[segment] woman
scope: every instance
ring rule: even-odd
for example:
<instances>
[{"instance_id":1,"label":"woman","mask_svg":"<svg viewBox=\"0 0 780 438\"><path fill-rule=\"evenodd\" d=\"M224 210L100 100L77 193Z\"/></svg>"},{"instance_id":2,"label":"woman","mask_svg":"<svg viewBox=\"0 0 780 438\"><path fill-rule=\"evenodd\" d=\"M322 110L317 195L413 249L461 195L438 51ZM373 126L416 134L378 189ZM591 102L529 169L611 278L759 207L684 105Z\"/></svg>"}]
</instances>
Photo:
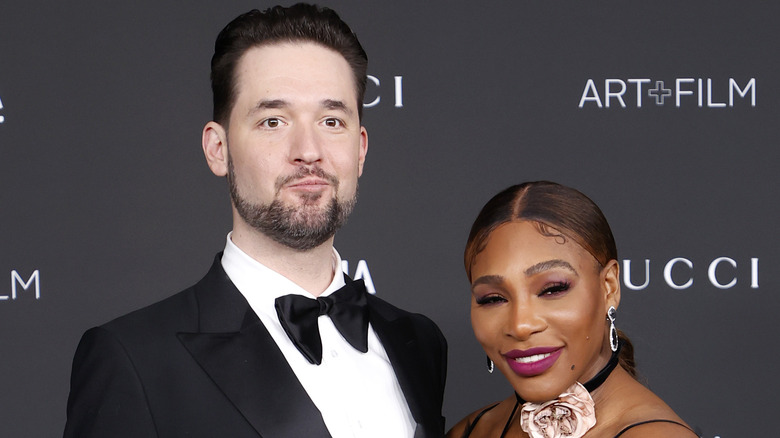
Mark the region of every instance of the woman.
<instances>
[{"instance_id":1,"label":"woman","mask_svg":"<svg viewBox=\"0 0 780 438\"><path fill-rule=\"evenodd\" d=\"M471 318L475 335L487 354L488 370L499 369L516 391L509 398L468 415L450 430L448 438L473 437L524 437L541 438L564 437L693 437L697 436L661 399L635 380L633 349L627 338L615 328L614 321L620 298L619 267L615 242L608 224L600 209L588 198L576 190L552 182L530 182L508 188L491 199L483 208L472 227L465 250L465 266L472 290Z\"/></svg>"}]
</instances>

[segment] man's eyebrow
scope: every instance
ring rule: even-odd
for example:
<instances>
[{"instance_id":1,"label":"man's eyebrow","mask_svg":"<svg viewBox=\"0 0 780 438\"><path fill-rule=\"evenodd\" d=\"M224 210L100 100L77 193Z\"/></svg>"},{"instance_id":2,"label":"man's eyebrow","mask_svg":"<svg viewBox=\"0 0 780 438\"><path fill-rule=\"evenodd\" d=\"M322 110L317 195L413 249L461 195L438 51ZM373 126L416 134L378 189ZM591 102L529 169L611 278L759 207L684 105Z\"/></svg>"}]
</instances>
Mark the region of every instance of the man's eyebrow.
<instances>
[{"instance_id":1,"label":"man's eyebrow","mask_svg":"<svg viewBox=\"0 0 780 438\"><path fill-rule=\"evenodd\" d=\"M504 277L499 275L486 275L478 278L473 282L471 286L472 290L477 286L483 284L493 285L500 284L504 281Z\"/></svg>"},{"instance_id":2,"label":"man's eyebrow","mask_svg":"<svg viewBox=\"0 0 780 438\"><path fill-rule=\"evenodd\" d=\"M274 99L270 100L263 100L259 101L250 109L249 114L250 115L258 111L266 109L276 109L283 108L288 106L288 102L284 100L280 99Z\"/></svg>"},{"instance_id":3,"label":"man's eyebrow","mask_svg":"<svg viewBox=\"0 0 780 438\"><path fill-rule=\"evenodd\" d=\"M550 260L538 263L526 269L523 273L527 276L532 276L545 271L556 268L563 268L569 270L573 273L578 276L577 272L572 265L567 262L563 260L558 259Z\"/></svg>"},{"instance_id":4,"label":"man's eyebrow","mask_svg":"<svg viewBox=\"0 0 780 438\"><path fill-rule=\"evenodd\" d=\"M258 111L266 109L279 109L289 107L289 102L282 99L270 99L268 100L263 100L259 101L250 109L249 113L250 115ZM339 110L352 116L353 111L343 101L332 99L326 99L321 102L321 106L326 109L331 110Z\"/></svg>"},{"instance_id":5,"label":"man's eyebrow","mask_svg":"<svg viewBox=\"0 0 780 438\"><path fill-rule=\"evenodd\" d=\"M352 111L343 101L331 99L324 99L321 103L324 108L330 110L338 110L346 113L352 116Z\"/></svg>"}]
</instances>

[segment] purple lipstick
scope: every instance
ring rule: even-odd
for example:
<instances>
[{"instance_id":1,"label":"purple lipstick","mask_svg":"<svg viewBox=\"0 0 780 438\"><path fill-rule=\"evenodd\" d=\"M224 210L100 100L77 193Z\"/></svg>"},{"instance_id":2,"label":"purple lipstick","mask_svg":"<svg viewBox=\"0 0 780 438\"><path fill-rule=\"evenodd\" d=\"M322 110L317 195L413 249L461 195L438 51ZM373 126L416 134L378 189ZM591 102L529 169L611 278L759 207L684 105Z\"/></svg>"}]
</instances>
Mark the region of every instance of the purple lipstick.
<instances>
[{"instance_id":1,"label":"purple lipstick","mask_svg":"<svg viewBox=\"0 0 780 438\"><path fill-rule=\"evenodd\" d=\"M510 368L517 374L524 377L529 377L541 374L551 367L556 362L562 351L562 347L537 347L526 350L512 350L503 354Z\"/></svg>"}]
</instances>

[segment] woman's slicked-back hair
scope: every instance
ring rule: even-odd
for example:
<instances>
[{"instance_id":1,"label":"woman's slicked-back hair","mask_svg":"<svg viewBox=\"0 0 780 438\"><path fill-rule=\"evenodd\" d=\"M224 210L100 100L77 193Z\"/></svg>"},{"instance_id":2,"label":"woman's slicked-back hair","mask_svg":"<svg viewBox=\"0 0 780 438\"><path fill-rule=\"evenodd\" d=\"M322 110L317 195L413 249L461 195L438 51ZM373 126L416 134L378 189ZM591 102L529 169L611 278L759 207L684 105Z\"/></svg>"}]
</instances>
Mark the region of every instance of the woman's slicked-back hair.
<instances>
[{"instance_id":1,"label":"woman's slicked-back hair","mask_svg":"<svg viewBox=\"0 0 780 438\"><path fill-rule=\"evenodd\" d=\"M276 6L261 12L256 9L239 16L229 23L219 34L215 43L215 50L211 62L211 81L213 97L213 120L226 126L236 98L237 66L241 58L248 49L273 43L296 42L311 42L333 50L342 55L352 70L356 91L358 114L362 119L363 98L366 86L367 56L356 36L345 22L331 9L314 5L301 3L288 7Z\"/></svg>"},{"instance_id":2,"label":"woman's slicked-back hair","mask_svg":"<svg viewBox=\"0 0 780 438\"><path fill-rule=\"evenodd\" d=\"M466 272L471 282L471 268L477 255L483 250L492 231L502 224L514 221L533 221L542 234L561 237L573 240L590 253L603 268L610 260L617 259L617 250L613 235L605 217L597 205L585 195L572 188L548 181L537 181L511 186L495 196L484 206L473 224L468 238L464 256Z\"/></svg>"},{"instance_id":3,"label":"woman's slicked-back hair","mask_svg":"<svg viewBox=\"0 0 780 438\"><path fill-rule=\"evenodd\" d=\"M491 233L502 224L514 221L532 221L543 235L573 240L590 253L603 268L611 260L617 260L617 250L613 234L605 217L597 205L585 195L572 188L548 181L536 181L512 186L497 194L482 208L471 229L467 242L464 257L465 268L469 281L472 281L471 270L476 257L486 246ZM622 331L618 330L621 347L619 361L621 366L632 376L637 376L633 345L629 339Z\"/></svg>"}]
</instances>

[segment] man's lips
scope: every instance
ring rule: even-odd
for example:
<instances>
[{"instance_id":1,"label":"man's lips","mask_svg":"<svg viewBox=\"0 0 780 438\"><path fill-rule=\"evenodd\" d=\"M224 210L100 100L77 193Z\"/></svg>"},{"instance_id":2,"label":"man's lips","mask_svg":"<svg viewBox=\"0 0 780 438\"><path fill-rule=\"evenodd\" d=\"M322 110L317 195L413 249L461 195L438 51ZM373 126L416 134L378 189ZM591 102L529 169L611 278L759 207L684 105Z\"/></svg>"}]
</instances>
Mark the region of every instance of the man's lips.
<instances>
[{"instance_id":1,"label":"man's lips","mask_svg":"<svg viewBox=\"0 0 780 438\"><path fill-rule=\"evenodd\" d=\"M312 189L319 189L331 185L328 181L318 178L305 178L300 180L295 181L287 185L288 188L301 189L309 190Z\"/></svg>"},{"instance_id":2,"label":"man's lips","mask_svg":"<svg viewBox=\"0 0 780 438\"><path fill-rule=\"evenodd\" d=\"M298 190L320 190L326 186L338 187L338 179L333 175L326 172L319 167L299 167L296 171L291 174L278 178L275 184L277 191L288 188Z\"/></svg>"}]
</instances>

